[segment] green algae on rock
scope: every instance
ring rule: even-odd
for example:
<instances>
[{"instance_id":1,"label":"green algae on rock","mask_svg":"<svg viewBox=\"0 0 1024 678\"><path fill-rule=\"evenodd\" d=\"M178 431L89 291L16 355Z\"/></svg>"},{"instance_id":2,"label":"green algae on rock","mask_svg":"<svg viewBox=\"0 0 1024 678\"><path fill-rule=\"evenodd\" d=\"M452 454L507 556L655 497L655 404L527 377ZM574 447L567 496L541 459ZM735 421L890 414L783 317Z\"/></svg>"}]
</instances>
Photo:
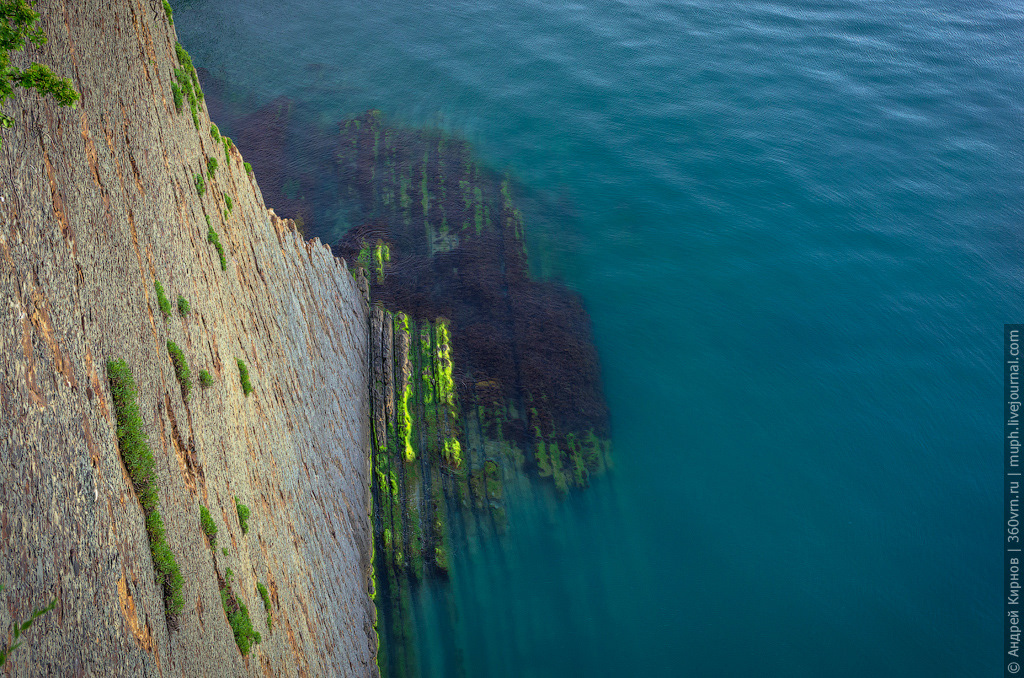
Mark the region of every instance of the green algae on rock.
<instances>
[{"instance_id":1,"label":"green algae on rock","mask_svg":"<svg viewBox=\"0 0 1024 678\"><path fill-rule=\"evenodd\" d=\"M401 128L385 124L379 112L372 111L342 124L336 152L340 193L357 205L362 224L351 229L332 249L366 271L373 300L416 319L444 319L430 326L436 399L429 390L423 394L429 426L469 417L477 421L485 439L507 442L517 469L538 478L549 479L560 492L587 485L592 474L601 474L607 467L609 423L589 321L578 295L555 283L529 279L522 213L515 206L510 178L492 176L473 161L467 142L438 132ZM443 457L456 468L461 464L465 441L451 435L440 440ZM438 408L446 409L439 421Z\"/></svg>"},{"instance_id":2,"label":"green algae on rock","mask_svg":"<svg viewBox=\"0 0 1024 678\"><path fill-rule=\"evenodd\" d=\"M383 555L375 566L381 675L418 675L412 600L422 580L452 578L451 544L502 534L507 528L505 484L521 474L552 485L559 495L588 485L590 477L607 469L609 425L588 318L577 295L554 283L529 280L521 212L514 205L510 179L490 176L472 161L467 143L441 134L386 126L376 111L344 123L336 150L340 192L357 206L362 225L354 227L331 249L350 262L353 274L371 300L370 334L373 526L376 552Z\"/></svg>"}]
</instances>

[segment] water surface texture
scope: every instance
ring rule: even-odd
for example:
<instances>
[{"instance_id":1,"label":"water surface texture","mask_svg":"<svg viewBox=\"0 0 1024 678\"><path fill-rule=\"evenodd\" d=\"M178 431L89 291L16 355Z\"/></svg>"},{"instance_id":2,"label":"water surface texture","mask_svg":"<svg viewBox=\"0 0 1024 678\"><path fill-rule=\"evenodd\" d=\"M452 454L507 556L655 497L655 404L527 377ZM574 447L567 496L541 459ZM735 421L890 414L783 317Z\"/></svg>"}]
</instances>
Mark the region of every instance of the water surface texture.
<instances>
[{"instance_id":1,"label":"water surface texture","mask_svg":"<svg viewBox=\"0 0 1024 678\"><path fill-rule=\"evenodd\" d=\"M344 2L333 0L193 0L176 3L175 26L194 59L254 107L286 94L327 124L372 108L403 124L439 126L472 140L481 162L514 175L522 188L531 261L538 276L558 277L582 294L593 320L613 426L615 470L564 500L540 488L530 502L508 503L509 535L454 554L449 592L424 591L417 613L423 676L553 676L969 677L997 675L1001 662L1001 323L1022 321L1022 269L1024 13L1012 2L740 0L540 2L536 0ZM325 239L347 223L340 210Z\"/></svg>"}]
</instances>

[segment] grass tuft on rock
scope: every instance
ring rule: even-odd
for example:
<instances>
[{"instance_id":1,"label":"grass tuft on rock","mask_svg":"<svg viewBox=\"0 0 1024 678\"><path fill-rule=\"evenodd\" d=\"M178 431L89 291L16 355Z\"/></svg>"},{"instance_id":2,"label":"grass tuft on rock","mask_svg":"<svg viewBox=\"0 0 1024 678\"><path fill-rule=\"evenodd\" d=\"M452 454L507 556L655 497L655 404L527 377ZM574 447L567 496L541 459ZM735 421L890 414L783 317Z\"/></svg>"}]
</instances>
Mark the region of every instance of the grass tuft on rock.
<instances>
[{"instance_id":1,"label":"grass tuft on rock","mask_svg":"<svg viewBox=\"0 0 1024 678\"><path fill-rule=\"evenodd\" d=\"M148 445L147 436L143 430L141 416L137 401L137 387L130 369L124 360L107 360L107 371L117 423L116 433L119 451L139 499L145 518L155 572L156 583L164 589L165 613L172 615L180 613L184 605L182 592L183 578L175 558L165 540L165 528L158 510L158 494L154 456Z\"/></svg>"},{"instance_id":2,"label":"grass tuft on rock","mask_svg":"<svg viewBox=\"0 0 1024 678\"><path fill-rule=\"evenodd\" d=\"M191 308L189 303L185 297L179 294L177 301L177 306L179 314L183 317L187 316L189 313Z\"/></svg>"},{"instance_id":3,"label":"grass tuft on rock","mask_svg":"<svg viewBox=\"0 0 1024 678\"><path fill-rule=\"evenodd\" d=\"M251 163L247 162L246 160L243 164L245 171L251 176L253 173L253 169Z\"/></svg>"},{"instance_id":4,"label":"grass tuft on rock","mask_svg":"<svg viewBox=\"0 0 1024 678\"><path fill-rule=\"evenodd\" d=\"M213 378L207 370L204 369L200 371L199 379L201 387L205 389L210 387L213 383Z\"/></svg>"},{"instance_id":5,"label":"grass tuft on rock","mask_svg":"<svg viewBox=\"0 0 1024 678\"><path fill-rule=\"evenodd\" d=\"M250 509L244 504L240 502L236 496L235 499L236 509L240 525L244 534L246 534L248 530L248 520L250 516Z\"/></svg>"},{"instance_id":6,"label":"grass tuft on rock","mask_svg":"<svg viewBox=\"0 0 1024 678\"><path fill-rule=\"evenodd\" d=\"M216 171L218 167L218 163L217 159L213 157L209 157L207 161L207 174L210 179L214 178Z\"/></svg>"},{"instance_id":7,"label":"grass tuft on rock","mask_svg":"<svg viewBox=\"0 0 1024 678\"><path fill-rule=\"evenodd\" d=\"M158 305L162 314L165 317L169 317L171 312L171 306L161 283L157 280L155 280L154 285L157 297Z\"/></svg>"},{"instance_id":8,"label":"grass tuft on rock","mask_svg":"<svg viewBox=\"0 0 1024 678\"><path fill-rule=\"evenodd\" d=\"M207 507L200 505L200 519L202 528L209 540L212 549L216 544L216 537L218 529Z\"/></svg>"},{"instance_id":9,"label":"grass tuft on rock","mask_svg":"<svg viewBox=\"0 0 1024 678\"><path fill-rule=\"evenodd\" d=\"M173 11L171 6L167 0L163 0L163 8L167 19L170 25L173 25Z\"/></svg>"},{"instance_id":10,"label":"grass tuft on rock","mask_svg":"<svg viewBox=\"0 0 1024 678\"><path fill-rule=\"evenodd\" d=\"M257 588L263 601L264 606L267 613L267 624L268 630L272 630L273 621L272 620L271 603L268 591L266 586L260 582L257 582Z\"/></svg>"},{"instance_id":11,"label":"grass tuft on rock","mask_svg":"<svg viewBox=\"0 0 1024 678\"><path fill-rule=\"evenodd\" d=\"M202 175L198 173L194 175L194 180L197 192L200 197L204 195L205 191L205 181Z\"/></svg>"},{"instance_id":12,"label":"grass tuft on rock","mask_svg":"<svg viewBox=\"0 0 1024 678\"><path fill-rule=\"evenodd\" d=\"M261 643L261 635L253 629L247 606L234 593L232 588L233 572L227 567L225 576L226 584L221 590L222 605L226 614L234 635L235 640L241 654L247 656L253 645Z\"/></svg>"},{"instance_id":13,"label":"grass tuft on rock","mask_svg":"<svg viewBox=\"0 0 1024 678\"><path fill-rule=\"evenodd\" d=\"M184 355L179 347L172 341L167 341L167 348L175 369L175 373L180 385L183 400L187 401L192 385L190 371Z\"/></svg>"},{"instance_id":14,"label":"grass tuft on rock","mask_svg":"<svg viewBox=\"0 0 1024 678\"><path fill-rule=\"evenodd\" d=\"M177 43L175 48L178 61L181 67L174 70L176 82L172 82L172 89L174 93L176 110L181 113L182 105L182 97L188 101L195 128L200 129L198 113L198 102L203 100L204 96L199 83L198 77L190 56L180 43Z\"/></svg>"},{"instance_id":15,"label":"grass tuft on rock","mask_svg":"<svg viewBox=\"0 0 1024 678\"><path fill-rule=\"evenodd\" d=\"M236 359L236 360L240 375L240 382L245 396L248 396L253 390L253 388L250 381L248 368L242 359Z\"/></svg>"},{"instance_id":16,"label":"grass tuft on rock","mask_svg":"<svg viewBox=\"0 0 1024 678\"><path fill-rule=\"evenodd\" d=\"M213 229L212 225L209 225L209 218L207 215L208 231L208 242L214 245L218 253L220 260L221 269L226 271L226 258L223 247L220 241L218 233Z\"/></svg>"}]
</instances>

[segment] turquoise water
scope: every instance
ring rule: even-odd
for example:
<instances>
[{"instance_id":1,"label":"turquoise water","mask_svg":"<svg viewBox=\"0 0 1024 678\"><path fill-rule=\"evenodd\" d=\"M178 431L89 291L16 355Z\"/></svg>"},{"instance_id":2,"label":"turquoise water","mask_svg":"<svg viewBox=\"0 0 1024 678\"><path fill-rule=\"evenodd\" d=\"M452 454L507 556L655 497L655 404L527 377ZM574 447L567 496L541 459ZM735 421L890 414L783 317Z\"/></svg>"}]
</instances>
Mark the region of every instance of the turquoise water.
<instances>
[{"instance_id":1,"label":"turquoise water","mask_svg":"<svg viewBox=\"0 0 1024 678\"><path fill-rule=\"evenodd\" d=\"M196 62L260 105L283 93L303 103L326 124L373 107L406 124L442 125L471 139L484 163L513 172L522 184L531 252L538 275L560 277L583 295L593 320L613 422L616 469L585 492L560 502L539 489L532 501L509 504L510 535L454 557L452 595L426 592L418 613L424 675L450 676L461 663L467 676L992 676L1001 664L1000 470L1001 324L1022 319L1022 269L1024 12L1009 2L834 0L543 3L532 0L363 3L304 0L176 2L176 30Z\"/></svg>"}]
</instances>

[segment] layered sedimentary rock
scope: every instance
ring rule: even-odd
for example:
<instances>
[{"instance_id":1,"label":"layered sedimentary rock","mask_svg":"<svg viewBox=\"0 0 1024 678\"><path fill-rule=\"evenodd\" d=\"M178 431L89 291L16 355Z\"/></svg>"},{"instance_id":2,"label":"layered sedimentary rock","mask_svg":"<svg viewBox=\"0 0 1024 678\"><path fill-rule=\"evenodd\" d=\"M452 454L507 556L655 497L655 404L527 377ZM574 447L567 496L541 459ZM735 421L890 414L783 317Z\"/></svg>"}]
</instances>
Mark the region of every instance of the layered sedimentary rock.
<instances>
[{"instance_id":1,"label":"layered sedimentary rock","mask_svg":"<svg viewBox=\"0 0 1024 678\"><path fill-rule=\"evenodd\" d=\"M10 675L230 676L235 675L375 675L376 638L371 588L370 457L368 307L346 265L317 241L307 242L268 209L237 148L216 138L198 87L178 110L173 89L190 78L163 8L156 0L44 2L38 5L49 44L13 56L48 64L82 93L77 110L63 109L32 94L18 94L6 107L16 126L3 132L0 166L0 579L0 629L56 598L56 609L38 621L9 660ZM156 583L153 555L137 484L121 456L107 363L123 359L134 378L142 431L148 436L166 539L182 574L182 611L168 615L164 588ZM245 603L261 642L243 657L221 598L229 580L232 598ZM167 342L179 346L195 383L187 392L177 377ZM155 287L158 280L172 304L180 297L189 303L189 313L163 312ZM207 507L218 530L214 546L199 524L201 507ZM235 500L250 508L247 534L242 531ZM253 391L244 393L238 360L246 366ZM266 586L270 608L266 611L256 585ZM207 388L198 384L201 369L213 379Z\"/></svg>"}]
</instances>

